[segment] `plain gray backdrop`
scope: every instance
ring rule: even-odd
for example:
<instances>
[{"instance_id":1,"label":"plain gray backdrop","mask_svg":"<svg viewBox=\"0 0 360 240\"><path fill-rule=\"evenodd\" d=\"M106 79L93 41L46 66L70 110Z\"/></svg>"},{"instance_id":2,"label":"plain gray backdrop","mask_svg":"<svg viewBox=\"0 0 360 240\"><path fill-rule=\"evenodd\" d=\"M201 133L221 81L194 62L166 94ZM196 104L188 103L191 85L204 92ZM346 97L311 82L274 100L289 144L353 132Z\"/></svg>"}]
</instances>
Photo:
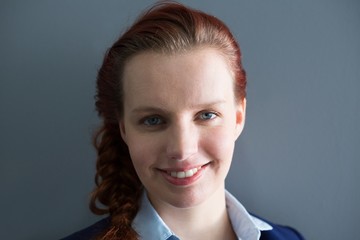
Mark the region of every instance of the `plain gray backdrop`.
<instances>
[{"instance_id":1,"label":"plain gray backdrop","mask_svg":"<svg viewBox=\"0 0 360 240\"><path fill-rule=\"evenodd\" d=\"M250 211L274 222L293 226L303 233L307 239L356 239L360 217L360 126L360 2L356 0L304 0L300 1L272 0L188 1L182 2L215 15L227 23L239 41L243 52L243 60L248 76L248 106L245 130L237 144L232 167L227 180L227 187ZM96 221L99 217L93 216L87 208L89 195L94 186L95 152L91 144L92 135L99 123L94 107L95 77L106 50L127 26L131 24L137 15L153 1L97 1L93 0L31 1L8 0L0 2L0 179L1 194L0 239L59 239Z\"/></svg>"}]
</instances>

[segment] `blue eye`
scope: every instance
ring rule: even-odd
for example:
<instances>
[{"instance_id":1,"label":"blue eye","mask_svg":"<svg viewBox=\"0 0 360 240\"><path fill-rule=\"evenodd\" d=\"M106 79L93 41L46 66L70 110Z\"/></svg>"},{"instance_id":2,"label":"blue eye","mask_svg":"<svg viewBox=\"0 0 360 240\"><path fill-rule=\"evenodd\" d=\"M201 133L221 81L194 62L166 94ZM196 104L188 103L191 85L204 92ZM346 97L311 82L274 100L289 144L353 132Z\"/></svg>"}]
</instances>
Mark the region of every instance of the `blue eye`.
<instances>
[{"instance_id":1,"label":"blue eye","mask_svg":"<svg viewBox=\"0 0 360 240\"><path fill-rule=\"evenodd\" d=\"M200 118L203 120L210 120L215 118L216 117L218 116L214 113L212 112L205 112L200 114Z\"/></svg>"},{"instance_id":2,"label":"blue eye","mask_svg":"<svg viewBox=\"0 0 360 240\"><path fill-rule=\"evenodd\" d=\"M163 123L163 120L161 118L154 116L152 117L147 118L143 121L144 125L151 126L158 125Z\"/></svg>"}]
</instances>

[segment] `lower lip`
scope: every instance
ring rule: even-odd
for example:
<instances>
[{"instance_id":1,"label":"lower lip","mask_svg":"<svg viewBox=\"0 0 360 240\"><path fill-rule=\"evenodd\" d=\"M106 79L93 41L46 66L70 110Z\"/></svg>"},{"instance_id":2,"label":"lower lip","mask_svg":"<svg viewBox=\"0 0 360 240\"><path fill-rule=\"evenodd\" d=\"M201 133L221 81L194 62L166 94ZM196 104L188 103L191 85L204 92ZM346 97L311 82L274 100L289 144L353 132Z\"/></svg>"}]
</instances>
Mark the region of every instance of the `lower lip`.
<instances>
[{"instance_id":1,"label":"lower lip","mask_svg":"<svg viewBox=\"0 0 360 240\"><path fill-rule=\"evenodd\" d=\"M201 169L196 172L193 176L184 178L177 178L173 177L166 172L162 171L160 171L161 173L168 182L174 185L179 186L186 186L192 184L198 180L202 175L204 170L206 169L207 165L203 165Z\"/></svg>"}]
</instances>

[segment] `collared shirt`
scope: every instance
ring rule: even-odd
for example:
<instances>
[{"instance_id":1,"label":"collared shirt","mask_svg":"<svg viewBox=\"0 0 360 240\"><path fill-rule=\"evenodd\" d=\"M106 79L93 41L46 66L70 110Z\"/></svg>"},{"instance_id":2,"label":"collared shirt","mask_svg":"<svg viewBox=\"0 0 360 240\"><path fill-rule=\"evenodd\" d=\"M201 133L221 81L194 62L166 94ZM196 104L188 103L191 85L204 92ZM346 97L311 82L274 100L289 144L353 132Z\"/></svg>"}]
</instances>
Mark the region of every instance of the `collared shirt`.
<instances>
[{"instance_id":1,"label":"collared shirt","mask_svg":"<svg viewBox=\"0 0 360 240\"><path fill-rule=\"evenodd\" d=\"M148 199L146 194L143 194L141 202L141 206L132 224L133 227L139 235L141 240L181 240L169 228L155 210ZM227 209L232 226L237 236L238 240L260 240L261 231L273 230L271 226L265 222L249 214L241 203L232 195L226 190L225 195Z\"/></svg>"}]
</instances>

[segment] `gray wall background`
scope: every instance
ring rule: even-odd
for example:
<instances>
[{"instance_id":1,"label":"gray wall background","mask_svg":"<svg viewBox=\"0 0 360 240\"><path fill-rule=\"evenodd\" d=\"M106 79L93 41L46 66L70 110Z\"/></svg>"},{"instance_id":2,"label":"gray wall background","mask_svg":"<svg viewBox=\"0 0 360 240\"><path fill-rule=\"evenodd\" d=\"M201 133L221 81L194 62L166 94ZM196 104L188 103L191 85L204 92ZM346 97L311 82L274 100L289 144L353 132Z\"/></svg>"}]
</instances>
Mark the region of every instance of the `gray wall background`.
<instances>
[{"instance_id":1,"label":"gray wall background","mask_svg":"<svg viewBox=\"0 0 360 240\"><path fill-rule=\"evenodd\" d=\"M182 2L216 15L228 24L240 42L249 79L247 121L244 133L238 142L231 171L227 180L228 189L236 195L250 211L276 222L295 226L309 239L355 239L360 217L360 126L360 2L356 0L250 1L188 1ZM93 103L95 77L106 49L151 1L97 1L93 0L33 1L8 0L0 2L0 179L1 194L0 239L57 239L86 226L100 218L92 215L87 208L89 193L93 187L95 153L91 144L91 136L98 123Z\"/></svg>"}]
</instances>

